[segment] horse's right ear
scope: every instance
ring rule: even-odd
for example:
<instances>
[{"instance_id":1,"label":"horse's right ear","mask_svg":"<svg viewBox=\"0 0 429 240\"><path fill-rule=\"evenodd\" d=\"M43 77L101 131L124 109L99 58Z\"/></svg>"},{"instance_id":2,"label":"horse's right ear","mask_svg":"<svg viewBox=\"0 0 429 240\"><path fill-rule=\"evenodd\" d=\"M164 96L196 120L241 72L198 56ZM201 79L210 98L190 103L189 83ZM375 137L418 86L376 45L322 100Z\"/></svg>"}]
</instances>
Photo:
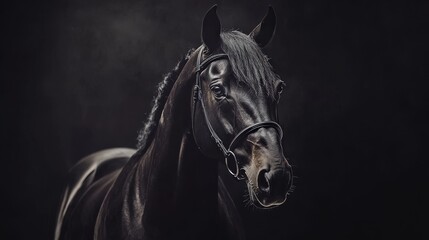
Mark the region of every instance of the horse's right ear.
<instances>
[{"instance_id":1,"label":"horse's right ear","mask_svg":"<svg viewBox=\"0 0 429 240\"><path fill-rule=\"evenodd\" d=\"M202 26L201 35L202 40L204 44L208 49L209 51L213 51L217 49L219 46L221 42L220 36L221 26L220 21L218 17L216 12L217 8L216 4L209 9L205 15Z\"/></svg>"}]
</instances>

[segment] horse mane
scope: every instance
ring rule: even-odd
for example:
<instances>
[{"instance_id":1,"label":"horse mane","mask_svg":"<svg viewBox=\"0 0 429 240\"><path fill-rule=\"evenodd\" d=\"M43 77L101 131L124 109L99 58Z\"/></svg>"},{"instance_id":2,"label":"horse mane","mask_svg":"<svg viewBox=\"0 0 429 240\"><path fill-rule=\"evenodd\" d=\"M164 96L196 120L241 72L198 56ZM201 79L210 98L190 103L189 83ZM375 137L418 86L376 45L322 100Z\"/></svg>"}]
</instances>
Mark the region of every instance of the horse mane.
<instances>
[{"instance_id":1,"label":"horse mane","mask_svg":"<svg viewBox=\"0 0 429 240\"><path fill-rule=\"evenodd\" d=\"M194 49L190 49L187 53L184 58L182 58L170 72L164 75L163 80L158 84L157 89L157 93L152 102L152 107L150 113L147 118L142 129L139 131L137 139L138 140L137 147L139 150L147 147L146 145L151 142L159 120L164 106L167 100L171 90L180 73L194 51Z\"/></svg>"},{"instance_id":2,"label":"horse mane","mask_svg":"<svg viewBox=\"0 0 429 240\"><path fill-rule=\"evenodd\" d=\"M220 36L222 40L221 48L228 56L234 75L238 82L248 86L258 96L266 96L272 99L275 99L275 83L279 76L274 73L271 65L267 56L263 53L261 49L253 39L244 33L237 31L229 31L227 32L222 32Z\"/></svg>"}]
</instances>

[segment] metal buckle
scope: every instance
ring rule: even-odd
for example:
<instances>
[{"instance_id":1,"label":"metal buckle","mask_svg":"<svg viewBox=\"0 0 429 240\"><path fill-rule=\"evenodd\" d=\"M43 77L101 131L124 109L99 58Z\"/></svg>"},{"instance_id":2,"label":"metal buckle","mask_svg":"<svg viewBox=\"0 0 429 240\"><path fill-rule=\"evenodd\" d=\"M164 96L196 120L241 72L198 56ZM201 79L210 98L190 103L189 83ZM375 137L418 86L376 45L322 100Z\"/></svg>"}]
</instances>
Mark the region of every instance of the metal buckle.
<instances>
[{"instance_id":1,"label":"metal buckle","mask_svg":"<svg viewBox=\"0 0 429 240\"><path fill-rule=\"evenodd\" d=\"M232 151L228 151L225 157L225 164L228 170L233 176L237 178L239 174L240 169L239 168L237 160L235 155Z\"/></svg>"}]
</instances>

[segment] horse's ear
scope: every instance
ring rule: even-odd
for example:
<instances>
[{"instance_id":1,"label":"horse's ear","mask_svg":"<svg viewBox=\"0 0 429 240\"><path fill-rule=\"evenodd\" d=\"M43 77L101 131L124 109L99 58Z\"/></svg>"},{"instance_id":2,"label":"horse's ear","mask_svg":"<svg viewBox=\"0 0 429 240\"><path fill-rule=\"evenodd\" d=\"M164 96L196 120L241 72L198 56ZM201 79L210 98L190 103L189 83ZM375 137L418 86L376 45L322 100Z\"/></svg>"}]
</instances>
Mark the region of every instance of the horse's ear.
<instances>
[{"instance_id":1,"label":"horse's ear","mask_svg":"<svg viewBox=\"0 0 429 240\"><path fill-rule=\"evenodd\" d=\"M212 51L218 48L221 42L220 36L221 26L220 21L218 17L216 12L217 8L216 4L209 9L205 15L203 22L201 34L202 40L204 44L208 49L210 51Z\"/></svg>"},{"instance_id":2,"label":"horse's ear","mask_svg":"<svg viewBox=\"0 0 429 240\"><path fill-rule=\"evenodd\" d=\"M274 34L276 26L276 16L274 10L271 6L269 6L268 11L264 18L263 19L253 30L249 35L249 36L253 38L258 45L262 48L266 46L271 40Z\"/></svg>"}]
</instances>

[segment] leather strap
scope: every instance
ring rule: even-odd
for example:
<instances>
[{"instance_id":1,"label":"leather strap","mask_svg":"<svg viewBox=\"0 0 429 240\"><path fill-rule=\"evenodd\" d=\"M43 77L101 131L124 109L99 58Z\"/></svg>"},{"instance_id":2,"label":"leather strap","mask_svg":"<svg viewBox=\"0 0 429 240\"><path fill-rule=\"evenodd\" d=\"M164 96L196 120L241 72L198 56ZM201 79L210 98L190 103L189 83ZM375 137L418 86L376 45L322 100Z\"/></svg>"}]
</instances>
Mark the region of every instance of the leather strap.
<instances>
[{"instance_id":1,"label":"leather strap","mask_svg":"<svg viewBox=\"0 0 429 240\"><path fill-rule=\"evenodd\" d=\"M243 176L239 176L240 174L240 167L237 159L233 151L236 147L236 145L240 142L246 137L253 132L261 128L274 128L278 133L281 140L283 136L283 132L281 126L277 123L273 121L266 121L253 124L245 128L238 133L233 139L227 149L213 128L208 117L204 102L202 96L201 82L200 75L203 70L212 62L220 59L224 59L228 58L228 55L223 53L213 55L201 62L202 55L203 51L203 46L199 51L197 59L196 74L196 80L194 88L194 96L192 118L192 129L195 138L195 129L194 125L195 121L196 105L199 100L201 102L201 106L206 124L210 132L211 136L220 150L223 154L225 158L225 163L228 170L231 174L239 180L244 178Z\"/></svg>"},{"instance_id":2,"label":"leather strap","mask_svg":"<svg viewBox=\"0 0 429 240\"><path fill-rule=\"evenodd\" d=\"M279 135L281 140L283 137L283 132L281 126L277 123L273 121L263 121L265 122L260 122L249 126L239 132L230 143L228 150L234 150L236 147L237 143L238 143L246 137L251 133L261 128L275 128Z\"/></svg>"}]
</instances>

